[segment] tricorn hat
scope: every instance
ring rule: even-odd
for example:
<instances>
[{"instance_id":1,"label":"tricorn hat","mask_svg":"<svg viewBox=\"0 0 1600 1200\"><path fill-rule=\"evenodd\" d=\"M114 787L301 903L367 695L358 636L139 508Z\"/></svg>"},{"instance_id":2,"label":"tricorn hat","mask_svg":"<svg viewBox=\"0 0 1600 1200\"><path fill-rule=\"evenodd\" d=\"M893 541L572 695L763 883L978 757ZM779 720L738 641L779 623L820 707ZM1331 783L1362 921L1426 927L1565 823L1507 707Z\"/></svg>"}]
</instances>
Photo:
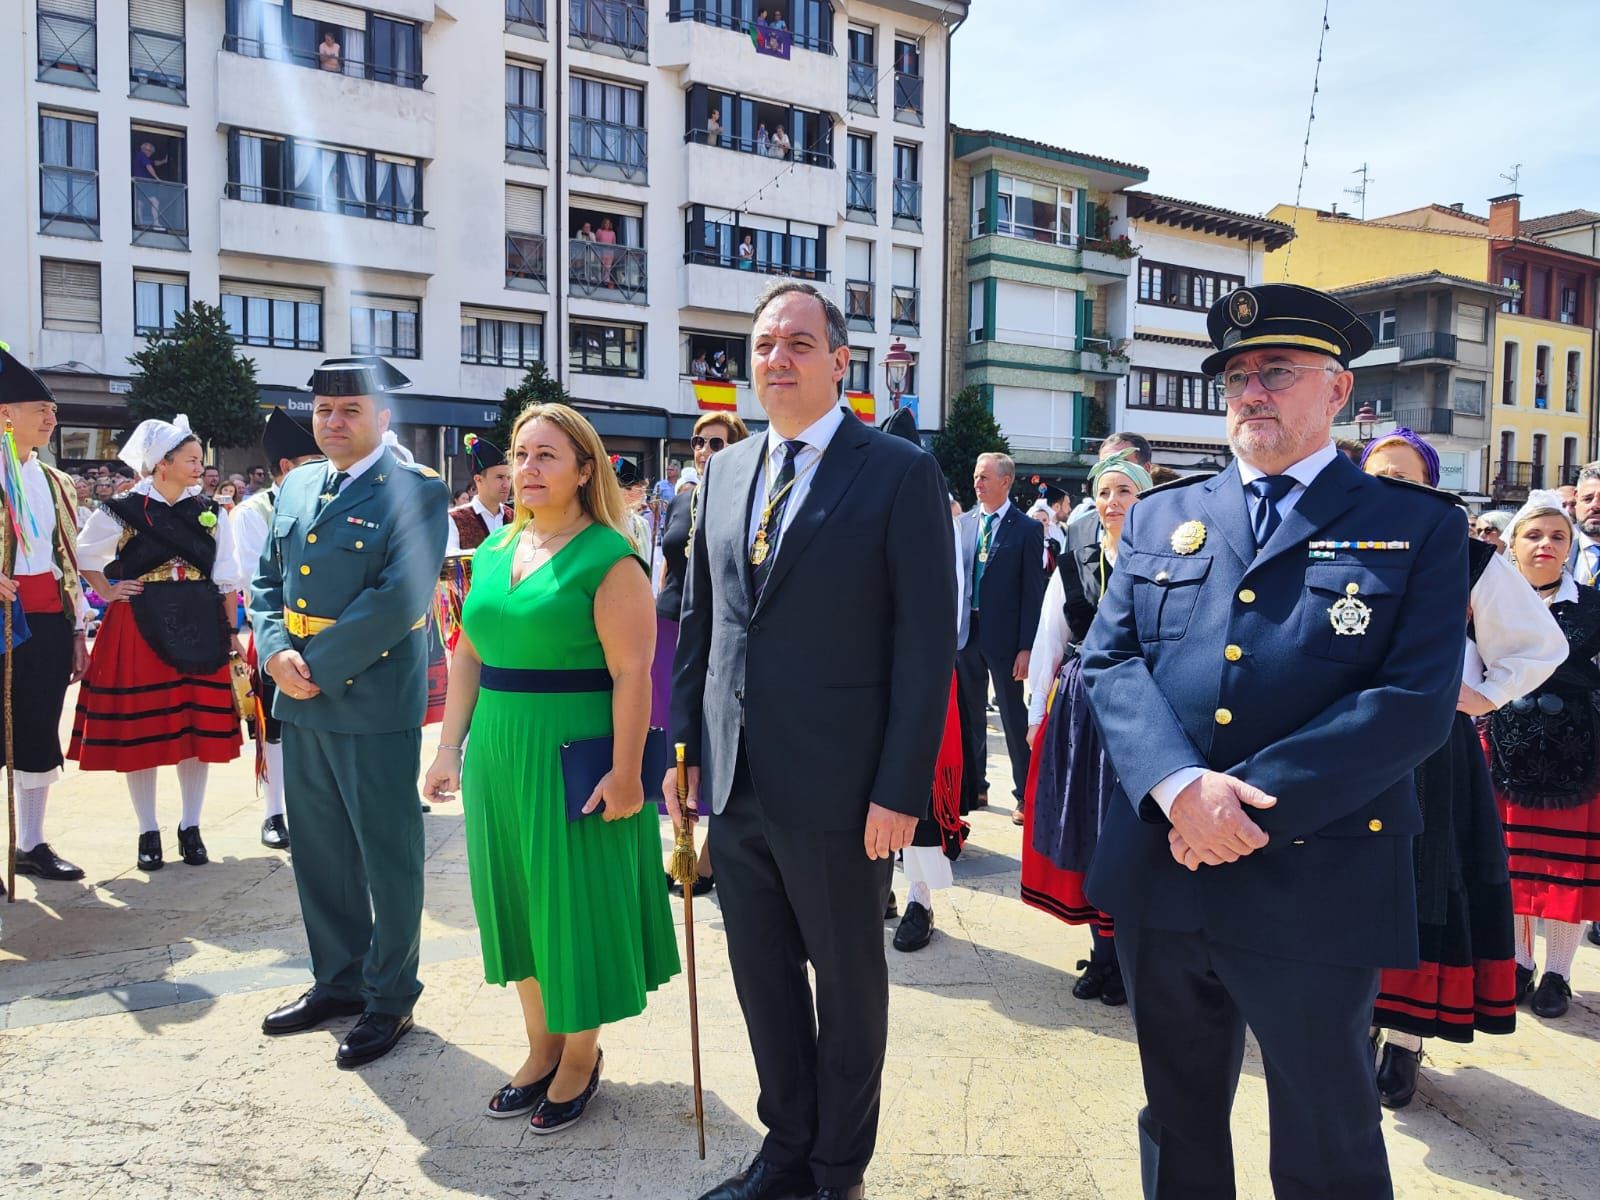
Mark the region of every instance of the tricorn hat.
<instances>
[{"instance_id":1,"label":"tricorn hat","mask_svg":"<svg viewBox=\"0 0 1600 1200\"><path fill-rule=\"evenodd\" d=\"M372 395L396 391L411 386L411 381L383 358L376 356L353 356L327 359L315 369L307 383L314 395L329 396L349 396Z\"/></svg>"},{"instance_id":2,"label":"tricorn hat","mask_svg":"<svg viewBox=\"0 0 1600 1200\"><path fill-rule=\"evenodd\" d=\"M262 439L263 449L269 461L271 470L275 472L279 461L285 459L295 460L305 457L322 455L312 433L280 407L275 407L267 417Z\"/></svg>"},{"instance_id":3,"label":"tricorn hat","mask_svg":"<svg viewBox=\"0 0 1600 1200\"><path fill-rule=\"evenodd\" d=\"M18 404L42 401L54 401L53 393L36 373L11 354L7 345L0 341L0 404Z\"/></svg>"}]
</instances>

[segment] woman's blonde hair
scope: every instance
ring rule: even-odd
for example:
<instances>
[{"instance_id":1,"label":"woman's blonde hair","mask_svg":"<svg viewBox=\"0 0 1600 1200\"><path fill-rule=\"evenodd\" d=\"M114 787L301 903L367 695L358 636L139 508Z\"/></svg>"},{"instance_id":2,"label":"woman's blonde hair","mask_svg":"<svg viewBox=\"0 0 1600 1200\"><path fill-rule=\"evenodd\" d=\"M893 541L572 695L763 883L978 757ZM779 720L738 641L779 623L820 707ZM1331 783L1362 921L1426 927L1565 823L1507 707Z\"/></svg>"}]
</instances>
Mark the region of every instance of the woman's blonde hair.
<instances>
[{"instance_id":1,"label":"woman's blonde hair","mask_svg":"<svg viewBox=\"0 0 1600 1200\"><path fill-rule=\"evenodd\" d=\"M693 428L693 435L700 435L705 427L715 424L720 424L726 427L732 436L729 440L730 444L742 441L749 437L748 427L736 413L728 412L707 412L697 419Z\"/></svg>"},{"instance_id":2,"label":"woman's blonde hair","mask_svg":"<svg viewBox=\"0 0 1600 1200\"><path fill-rule=\"evenodd\" d=\"M532 404L521 412L512 429L508 449L515 472L515 447L524 428L537 421L545 421L560 429L574 449L579 469L590 467L589 479L579 487L578 497L584 512L595 522L606 525L631 539L623 494L600 437L590 422L578 411L564 404ZM532 516L514 489L515 509L515 525L519 532Z\"/></svg>"}]
</instances>

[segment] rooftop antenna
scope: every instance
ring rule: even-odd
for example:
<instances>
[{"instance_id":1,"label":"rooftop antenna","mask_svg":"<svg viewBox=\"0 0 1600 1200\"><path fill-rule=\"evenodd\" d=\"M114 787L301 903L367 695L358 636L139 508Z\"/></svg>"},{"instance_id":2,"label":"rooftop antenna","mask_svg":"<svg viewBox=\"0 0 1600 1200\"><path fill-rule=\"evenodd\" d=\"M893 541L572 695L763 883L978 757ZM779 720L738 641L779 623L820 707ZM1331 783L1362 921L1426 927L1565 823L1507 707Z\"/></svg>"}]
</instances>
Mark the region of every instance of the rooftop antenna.
<instances>
[{"instance_id":1,"label":"rooftop antenna","mask_svg":"<svg viewBox=\"0 0 1600 1200\"><path fill-rule=\"evenodd\" d=\"M1367 193L1370 184L1375 181L1369 176L1367 163L1363 163L1361 167L1350 173L1361 175L1360 186L1344 189L1345 194L1356 198L1360 206L1360 217L1364 222L1365 216Z\"/></svg>"},{"instance_id":2,"label":"rooftop antenna","mask_svg":"<svg viewBox=\"0 0 1600 1200\"><path fill-rule=\"evenodd\" d=\"M1524 164L1518 163L1513 165L1509 174L1502 173L1498 176L1508 182L1511 186L1511 192L1515 193L1519 192L1520 167Z\"/></svg>"}]
</instances>

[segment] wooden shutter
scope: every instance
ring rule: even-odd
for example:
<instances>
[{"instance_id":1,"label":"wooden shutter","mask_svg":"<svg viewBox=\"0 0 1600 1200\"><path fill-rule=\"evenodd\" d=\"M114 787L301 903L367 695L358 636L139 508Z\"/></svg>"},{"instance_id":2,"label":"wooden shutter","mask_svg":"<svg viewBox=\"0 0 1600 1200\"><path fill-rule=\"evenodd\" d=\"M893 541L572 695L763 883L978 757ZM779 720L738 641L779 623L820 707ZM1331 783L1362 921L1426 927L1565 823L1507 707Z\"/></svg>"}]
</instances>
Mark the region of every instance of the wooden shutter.
<instances>
[{"instance_id":1,"label":"wooden shutter","mask_svg":"<svg viewBox=\"0 0 1600 1200\"><path fill-rule=\"evenodd\" d=\"M100 268L97 264L44 259L41 264L43 323L45 328L79 332L101 332Z\"/></svg>"}]
</instances>

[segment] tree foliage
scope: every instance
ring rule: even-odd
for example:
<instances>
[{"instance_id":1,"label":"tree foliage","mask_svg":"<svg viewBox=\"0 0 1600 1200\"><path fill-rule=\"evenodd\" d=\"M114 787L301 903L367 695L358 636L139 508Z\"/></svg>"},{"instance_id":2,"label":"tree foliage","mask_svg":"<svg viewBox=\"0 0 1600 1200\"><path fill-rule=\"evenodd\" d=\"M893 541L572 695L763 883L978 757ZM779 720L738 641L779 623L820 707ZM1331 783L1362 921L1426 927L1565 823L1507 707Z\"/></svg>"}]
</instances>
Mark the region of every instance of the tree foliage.
<instances>
[{"instance_id":1,"label":"tree foliage","mask_svg":"<svg viewBox=\"0 0 1600 1200\"><path fill-rule=\"evenodd\" d=\"M254 361L240 355L221 309L198 301L176 316L172 332L148 336L145 347L127 359L134 370L126 408L131 425L151 418L169 420L179 413L186 414L195 433L212 448L241 447L258 443L264 426Z\"/></svg>"},{"instance_id":2,"label":"tree foliage","mask_svg":"<svg viewBox=\"0 0 1600 1200\"><path fill-rule=\"evenodd\" d=\"M500 406L499 420L486 434L489 441L510 455L510 435L518 416L528 405L553 403L572 404L572 399L558 380L549 374L543 362L534 362L517 386L506 390Z\"/></svg>"},{"instance_id":3,"label":"tree foliage","mask_svg":"<svg viewBox=\"0 0 1600 1200\"><path fill-rule=\"evenodd\" d=\"M964 508L973 506L976 499L971 480L976 461L980 454L991 452L1010 454L1011 448L976 386L968 386L958 393L952 403L943 428L934 437L933 452L954 494Z\"/></svg>"}]
</instances>

